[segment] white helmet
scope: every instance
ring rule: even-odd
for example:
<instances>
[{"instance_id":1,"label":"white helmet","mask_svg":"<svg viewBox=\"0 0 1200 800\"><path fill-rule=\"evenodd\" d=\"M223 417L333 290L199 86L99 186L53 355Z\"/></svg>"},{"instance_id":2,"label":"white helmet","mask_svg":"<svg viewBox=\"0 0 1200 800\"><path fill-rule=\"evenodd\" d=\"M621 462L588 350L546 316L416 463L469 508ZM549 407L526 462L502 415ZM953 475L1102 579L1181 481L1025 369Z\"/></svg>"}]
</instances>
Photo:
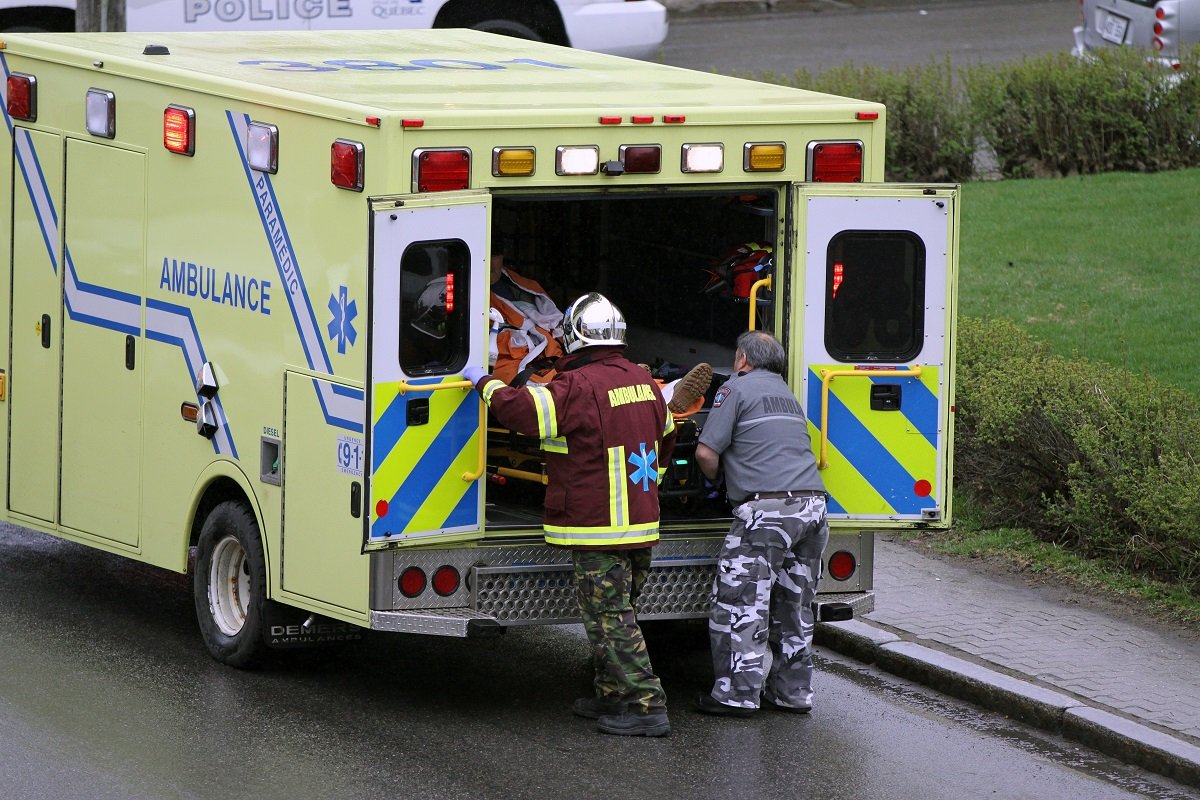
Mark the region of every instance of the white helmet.
<instances>
[{"instance_id":1,"label":"white helmet","mask_svg":"<svg viewBox=\"0 0 1200 800\"><path fill-rule=\"evenodd\" d=\"M593 292L582 296L573 302L565 311L563 323L563 339L566 352L573 353L584 347L599 345L624 345L626 336L626 322L620 310L606 298L598 293Z\"/></svg>"}]
</instances>

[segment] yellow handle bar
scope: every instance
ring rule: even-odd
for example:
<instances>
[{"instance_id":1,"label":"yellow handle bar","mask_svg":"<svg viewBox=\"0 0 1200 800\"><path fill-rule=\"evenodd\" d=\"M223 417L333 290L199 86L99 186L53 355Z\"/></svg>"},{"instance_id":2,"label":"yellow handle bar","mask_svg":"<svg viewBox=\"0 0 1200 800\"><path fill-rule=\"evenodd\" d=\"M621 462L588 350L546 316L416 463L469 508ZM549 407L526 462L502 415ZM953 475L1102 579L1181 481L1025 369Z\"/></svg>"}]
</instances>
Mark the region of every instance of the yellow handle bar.
<instances>
[{"instance_id":1,"label":"yellow handle bar","mask_svg":"<svg viewBox=\"0 0 1200 800\"><path fill-rule=\"evenodd\" d=\"M826 469L828 465L827 453L829 436L828 431L828 399L830 383L837 377L911 377L915 378L921 375L922 369L920 365L914 365L906 370L891 369L879 370L821 370L822 380L821 411L821 434L820 457L818 463L818 469Z\"/></svg>"},{"instance_id":2,"label":"yellow handle bar","mask_svg":"<svg viewBox=\"0 0 1200 800\"><path fill-rule=\"evenodd\" d=\"M749 319L748 330L755 330L756 326L757 295L760 288L764 287L768 289L772 287L772 276L768 276L752 284L749 297Z\"/></svg>"},{"instance_id":3,"label":"yellow handle bar","mask_svg":"<svg viewBox=\"0 0 1200 800\"><path fill-rule=\"evenodd\" d=\"M483 474L486 464L486 406L480 399L480 410L478 431L479 443L476 469L463 473L462 480L466 482L472 482L479 479ZM416 392L456 389L472 390L475 386L469 381L464 379L434 384L412 384L406 381L398 381L397 386L398 394L404 394L409 391L418 391Z\"/></svg>"}]
</instances>

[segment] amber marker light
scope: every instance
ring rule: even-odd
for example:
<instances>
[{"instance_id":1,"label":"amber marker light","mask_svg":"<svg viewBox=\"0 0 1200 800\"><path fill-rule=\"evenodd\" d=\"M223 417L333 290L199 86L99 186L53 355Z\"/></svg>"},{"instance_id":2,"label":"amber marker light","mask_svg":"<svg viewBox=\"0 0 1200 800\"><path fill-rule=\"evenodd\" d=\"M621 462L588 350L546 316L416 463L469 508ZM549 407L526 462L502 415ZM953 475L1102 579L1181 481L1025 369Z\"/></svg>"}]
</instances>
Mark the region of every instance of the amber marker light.
<instances>
[{"instance_id":1,"label":"amber marker light","mask_svg":"<svg viewBox=\"0 0 1200 800\"><path fill-rule=\"evenodd\" d=\"M492 175L498 177L531 176L535 173L536 159L536 150L532 147L497 147L493 149L492 166Z\"/></svg>"},{"instance_id":2,"label":"amber marker light","mask_svg":"<svg viewBox=\"0 0 1200 800\"><path fill-rule=\"evenodd\" d=\"M785 168L785 160L786 148L783 142L775 143L747 143L744 148L744 170L748 172L781 171Z\"/></svg>"}]
</instances>

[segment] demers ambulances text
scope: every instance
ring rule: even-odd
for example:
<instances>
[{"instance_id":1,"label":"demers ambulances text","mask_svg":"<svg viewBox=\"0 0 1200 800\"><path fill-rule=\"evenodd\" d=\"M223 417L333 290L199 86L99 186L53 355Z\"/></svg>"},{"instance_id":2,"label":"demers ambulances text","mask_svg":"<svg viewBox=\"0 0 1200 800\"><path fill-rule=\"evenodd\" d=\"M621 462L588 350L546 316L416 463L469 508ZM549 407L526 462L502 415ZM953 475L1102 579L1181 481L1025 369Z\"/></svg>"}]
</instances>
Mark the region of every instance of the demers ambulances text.
<instances>
[{"instance_id":1,"label":"demers ambulances text","mask_svg":"<svg viewBox=\"0 0 1200 800\"><path fill-rule=\"evenodd\" d=\"M267 315L271 313L269 306L271 282L239 274L224 272L223 282L215 268L184 261L164 257L159 288L175 293L211 301L215 303L243 309Z\"/></svg>"},{"instance_id":2,"label":"demers ambulances text","mask_svg":"<svg viewBox=\"0 0 1200 800\"><path fill-rule=\"evenodd\" d=\"M626 404L636 402L654 401L655 397L648 383L635 385L615 388L609 390L608 394L611 408Z\"/></svg>"}]
</instances>

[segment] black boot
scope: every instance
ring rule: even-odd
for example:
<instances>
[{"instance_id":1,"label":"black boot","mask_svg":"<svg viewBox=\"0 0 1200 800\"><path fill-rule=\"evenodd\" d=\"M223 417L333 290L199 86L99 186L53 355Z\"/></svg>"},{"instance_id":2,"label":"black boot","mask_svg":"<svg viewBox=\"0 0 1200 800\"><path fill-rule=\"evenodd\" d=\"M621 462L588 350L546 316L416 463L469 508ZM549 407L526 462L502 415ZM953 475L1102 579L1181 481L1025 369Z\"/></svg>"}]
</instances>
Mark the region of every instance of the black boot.
<instances>
[{"instance_id":1,"label":"black boot","mask_svg":"<svg viewBox=\"0 0 1200 800\"><path fill-rule=\"evenodd\" d=\"M628 704L618 701L612 701L594 697L581 697L574 701L572 710L575 715L591 719L598 719L604 716L619 715L626 710Z\"/></svg>"},{"instance_id":2,"label":"black boot","mask_svg":"<svg viewBox=\"0 0 1200 800\"><path fill-rule=\"evenodd\" d=\"M602 732L615 735L659 737L669 735L670 727L666 710L644 712L628 709L621 713L600 717L597 728Z\"/></svg>"}]
</instances>

